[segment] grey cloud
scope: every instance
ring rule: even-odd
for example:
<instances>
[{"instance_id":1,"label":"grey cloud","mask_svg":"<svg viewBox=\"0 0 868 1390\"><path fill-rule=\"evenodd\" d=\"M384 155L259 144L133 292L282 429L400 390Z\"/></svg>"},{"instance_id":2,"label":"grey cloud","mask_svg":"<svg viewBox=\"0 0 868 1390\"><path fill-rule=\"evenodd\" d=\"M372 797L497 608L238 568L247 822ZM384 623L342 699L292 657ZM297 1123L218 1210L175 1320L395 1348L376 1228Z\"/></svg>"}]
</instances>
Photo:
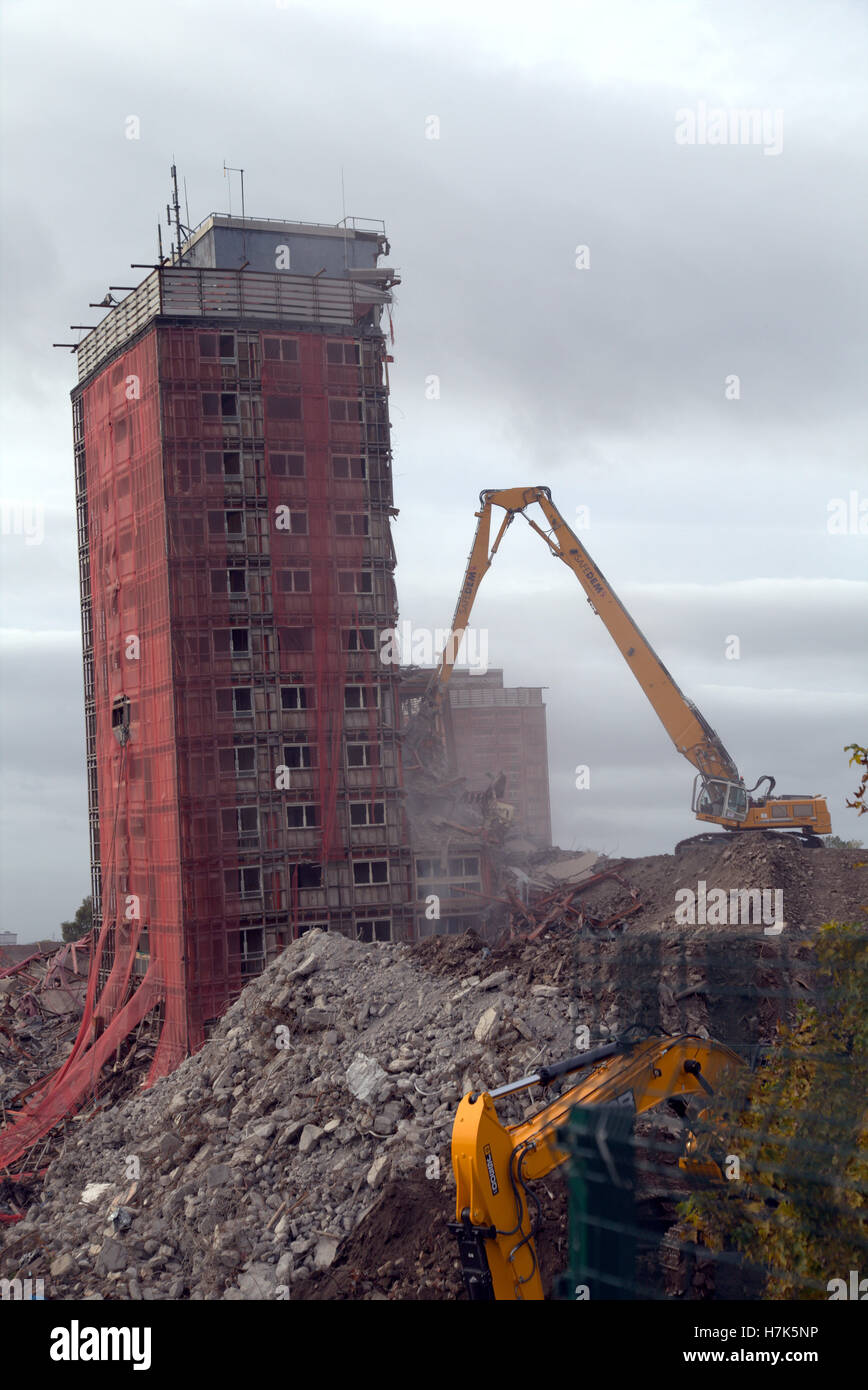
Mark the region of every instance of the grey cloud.
<instances>
[{"instance_id":1,"label":"grey cloud","mask_svg":"<svg viewBox=\"0 0 868 1390\"><path fill-rule=\"evenodd\" d=\"M189 185L192 221L228 204L222 161L246 167L248 212L336 222L343 169L348 212L385 218L400 272L392 392L402 616L437 627L449 622L470 542L479 488L547 482L569 519L578 503L592 506L588 547L686 690L698 700L744 767L809 780L840 803L849 786L840 745L859 736L857 695L866 687L853 636L865 598L839 581L865 579L868 539L825 533L827 499L866 485L860 347L864 342L864 10L857 4L733 3L722 21L712 7L664 7L647 62L618 77L581 67L589 41L571 12L510 11L468 40L463 23L430 6L421 18L337 5L151 4L142 12L87 0L75 6L6 6L4 277L4 495L31 495L48 507L45 544L27 550L14 535L1 537L6 627L70 631L43 651L18 643L6 680L6 910L42 932L74 908L87 885L83 742L69 399L74 360L49 346L99 312L86 307L112 284L136 284L129 262L152 259L173 154ZM491 629L492 659L513 683L547 684L556 834L617 840L621 852L665 848L690 830L688 765L682 763L568 575L558 589L538 542L510 536L474 618ZM783 109L784 152L675 145L675 111L700 100ZM594 759L599 773L581 825L569 765ZM523 15L538 51L542 25L551 24L550 60L534 67L513 35ZM613 50L620 51L617 6L601 8ZM742 661L724 661L723 638L741 636ZM741 400L724 400L724 376L740 374ZM441 400L424 400L427 375L441 376ZM141 116L141 140L124 139L127 115ZM578 243L591 247L590 270L573 267ZM428 114L440 114L441 139L423 137ZM36 773L50 746L57 782ZM836 812L836 829L846 834L850 812ZM574 756L576 735L593 752Z\"/></svg>"}]
</instances>

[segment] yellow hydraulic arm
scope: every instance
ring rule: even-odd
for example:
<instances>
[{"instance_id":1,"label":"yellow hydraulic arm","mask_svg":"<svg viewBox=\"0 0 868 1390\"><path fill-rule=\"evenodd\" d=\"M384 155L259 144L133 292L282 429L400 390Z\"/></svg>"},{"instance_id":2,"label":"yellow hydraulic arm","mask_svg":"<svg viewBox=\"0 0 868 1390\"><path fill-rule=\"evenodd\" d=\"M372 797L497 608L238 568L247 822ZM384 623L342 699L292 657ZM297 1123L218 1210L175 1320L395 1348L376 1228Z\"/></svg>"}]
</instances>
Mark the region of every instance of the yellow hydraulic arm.
<instances>
[{"instance_id":1,"label":"yellow hydraulic arm","mask_svg":"<svg viewBox=\"0 0 868 1390\"><path fill-rule=\"evenodd\" d=\"M575 1105L628 1104L637 1115L672 1098L692 1093L713 1094L723 1073L744 1063L726 1046L688 1034L670 1038L652 1038L627 1049L614 1043L541 1069L537 1073L489 1092L467 1094L460 1102L453 1125L452 1162L456 1185L456 1221L451 1228L457 1236L467 1290L472 1300L538 1300L544 1298L524 1183L544 1176L564 1161L567 1155L556 1146L555 1135ZM526 1122L509 1127L499 1122L494 1103L497 1098L536 1084L547 1085L558 1077L582 1070L584 1078ZM680 1160L683 1167L693 1166L688 1158Z\"/></svg>"},{"instance_id":2,"label":"yellow hydraulic arm","mask_svg":"<svg viewBox=\"0 0 868 1390\"><path fill-rule=\"evenodd\" d=\"M446 645L426 693L422 712L437 718L480 584L515 516L521 514L554 555L576 575L594 612L601 618L679 752L697 769L693 805L698 818L733 829L800 829L808 839L831 832L831 822L824 798L811 796L771 797L775 779L765 774L751 791L767 781L768 794L751 801L736 765L720 739L693 703L685 696L553 502L548 487L532 487L482 491L477 528ZM490 541L492 510L495 505L506 512L492 545ZM538 504L548 525L544 527L525 514L527 507Z\"/></svg>"}]
</instances>

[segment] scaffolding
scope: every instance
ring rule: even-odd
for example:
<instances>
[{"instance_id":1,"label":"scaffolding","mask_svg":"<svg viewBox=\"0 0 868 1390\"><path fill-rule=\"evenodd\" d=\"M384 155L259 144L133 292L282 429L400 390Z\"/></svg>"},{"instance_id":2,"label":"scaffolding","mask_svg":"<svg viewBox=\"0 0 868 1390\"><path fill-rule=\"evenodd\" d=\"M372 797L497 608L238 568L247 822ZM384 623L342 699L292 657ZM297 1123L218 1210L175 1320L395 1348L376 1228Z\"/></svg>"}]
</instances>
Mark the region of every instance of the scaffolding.
<instances>
[{"instance_id":1,"label":"scaffolding","mask_svg":"<svg viewBox=\"0 0 868 1390\"><path fill-rule=\"evenodd\" d=\"M164 1075L196 1048L243 985L293 939L316 926L366 941L408 939L413 933L412 861L403 796L399 744L398 667L380 661L379 634L397 621L387 362L379 316L390 295L374 268L346 279L161 267L108 316L79 347L80 384L73 398L90 835L96 944L83 1023L69 1060L11 1123L0 1149L7 1164L81 1103L112 1050L145 1018L159 1019L160 1035L149 1077Z\"/></svg>"}]
</instances>

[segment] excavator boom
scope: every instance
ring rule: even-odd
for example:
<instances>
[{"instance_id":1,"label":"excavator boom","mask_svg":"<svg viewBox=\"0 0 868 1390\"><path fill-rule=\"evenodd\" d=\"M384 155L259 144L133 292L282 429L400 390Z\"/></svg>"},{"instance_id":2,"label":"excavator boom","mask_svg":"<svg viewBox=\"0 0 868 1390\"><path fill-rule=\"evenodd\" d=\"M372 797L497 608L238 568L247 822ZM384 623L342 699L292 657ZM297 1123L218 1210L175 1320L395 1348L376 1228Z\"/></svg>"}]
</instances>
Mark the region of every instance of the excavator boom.
<instances>
[{"instance_id":1,"label":"excavator boom","mask_svg":"<svg viewBox=\"0 0 868 1390\"><path fill-rule=\"evenodd\" d=\"M831 822L824 798L815 796L771 797L775 779L765 775L751 791L768 781L768 795L753 800L722 741L691 700L686 697L553 502L549 487L532 487L482 491L474 539L446 645L423 702L423 715L436 721L481 582L515 516L520 514L549 547L549 551L575 574L595 614L601 618L675 746L697 770L692 807L699 819L731 829L798 829L810 839L831 833ZM505 515L494 541L490 546L492 508L503 508ZM548 525L542 526L525 512L533 503L539 506Z\"/></svg>"}]
</instances>

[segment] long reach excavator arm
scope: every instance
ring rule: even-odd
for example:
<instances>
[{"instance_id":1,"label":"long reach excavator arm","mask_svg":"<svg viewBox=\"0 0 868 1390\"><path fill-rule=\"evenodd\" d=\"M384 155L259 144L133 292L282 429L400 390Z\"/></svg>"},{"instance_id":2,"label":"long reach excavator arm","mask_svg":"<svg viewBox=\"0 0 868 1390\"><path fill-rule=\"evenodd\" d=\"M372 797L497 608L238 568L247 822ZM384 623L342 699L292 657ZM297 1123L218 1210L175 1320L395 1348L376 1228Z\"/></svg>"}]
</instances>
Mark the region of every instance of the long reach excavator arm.
<instances>
[{"instance_id":1,"label":"long reach excavator arm","mask_svg":"<svg viewBox=\"0 0 868 1390\"><path fill-rule=\"evenodd\" d=\"M774 778L764 774L751 789L746 789L735 762L697 707L686 697L553 502L549 487L539 486L481 492L477 528L446 645L423 700L420 719L437 720L478 590L509 526L519 514L542 539L554 557L562 561L576 576L595 614L600 617L677 749L697 769L692 807L698 819L723 826L728 830L799 830L809 844L832 830L827 804L822 797L805 795L772 797ZM494 541L490 544L492 509L497 506L505 512ZM543 526L526 514L526 508L537 503L548 525ZM752 797L763 782L769 784L765 796Z\"/></svg>"}]
</instances>

